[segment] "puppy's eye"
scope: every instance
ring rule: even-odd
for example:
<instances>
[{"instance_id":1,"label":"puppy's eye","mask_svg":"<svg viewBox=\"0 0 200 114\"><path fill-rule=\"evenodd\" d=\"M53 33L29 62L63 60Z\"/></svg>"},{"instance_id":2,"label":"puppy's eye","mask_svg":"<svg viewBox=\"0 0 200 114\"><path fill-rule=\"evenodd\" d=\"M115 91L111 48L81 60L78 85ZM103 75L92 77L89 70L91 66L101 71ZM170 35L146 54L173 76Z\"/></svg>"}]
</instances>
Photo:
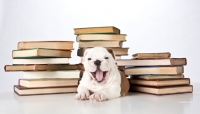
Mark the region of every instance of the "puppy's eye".
<instances>
[{"instance_id":1,"label":"puppy's eye","mask_svg":"<svg viewBox=\"0 0 200 114\"><path fill-rule=\"evenodd\" d=\"M108 59L108 57L105 57L105 59Z\"/></svg>"},{"instance_id":2,"label":"puppy's eye","mask_svg":"<svg viewBox=\"0 0 200 114\"><path fill-rule=\"evenodd\" d=\"M88 58L88 60L91 60L91 58Z\"/></svg>"}]
</instances>

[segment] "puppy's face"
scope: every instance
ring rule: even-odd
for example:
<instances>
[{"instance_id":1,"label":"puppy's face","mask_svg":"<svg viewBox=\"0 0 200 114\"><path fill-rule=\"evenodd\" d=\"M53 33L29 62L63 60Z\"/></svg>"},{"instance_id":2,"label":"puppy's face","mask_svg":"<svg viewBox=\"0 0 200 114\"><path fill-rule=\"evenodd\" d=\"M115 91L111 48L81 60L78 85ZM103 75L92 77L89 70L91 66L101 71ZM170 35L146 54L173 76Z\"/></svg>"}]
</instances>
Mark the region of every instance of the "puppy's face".
<instances>
[{"instance_id":1,"label":"puppy's face","mask_svg":"<svg viewBox=\"0 0 200 114\"><path fill-rule=\"evenodd\" d=\"M109 71L110 71L115 67L116 67L114 58L113 57L107 50L108 49L106 49L102 47L93 47L95 48L90 48L86 50L85 51L84 55L84 59L83 63L86 71L90 73L91 74L91 78L92 78L98 82L99 83L105 80L105 78L109 75L107 75Z\"/></svg>"}]
</instances>

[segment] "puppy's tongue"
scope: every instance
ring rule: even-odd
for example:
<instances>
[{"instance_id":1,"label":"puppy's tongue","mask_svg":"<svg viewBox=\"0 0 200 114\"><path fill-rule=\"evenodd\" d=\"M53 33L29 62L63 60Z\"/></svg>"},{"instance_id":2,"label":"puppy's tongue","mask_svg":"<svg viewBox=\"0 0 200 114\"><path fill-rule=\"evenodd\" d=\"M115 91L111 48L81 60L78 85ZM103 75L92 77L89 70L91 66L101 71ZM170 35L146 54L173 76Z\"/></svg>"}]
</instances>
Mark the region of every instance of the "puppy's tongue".
<instances>
[{"instance_id":1,"label":"puppy's tongue","mask_svg":"<svg viewBox=\"0 0 200 114\"><path fill-rule=\"evenodd\" d=\"M103 77L103 71L102 71L98 68L97 67L96 76L97 81L102 81Z\"/></svg>"}]
</instances>

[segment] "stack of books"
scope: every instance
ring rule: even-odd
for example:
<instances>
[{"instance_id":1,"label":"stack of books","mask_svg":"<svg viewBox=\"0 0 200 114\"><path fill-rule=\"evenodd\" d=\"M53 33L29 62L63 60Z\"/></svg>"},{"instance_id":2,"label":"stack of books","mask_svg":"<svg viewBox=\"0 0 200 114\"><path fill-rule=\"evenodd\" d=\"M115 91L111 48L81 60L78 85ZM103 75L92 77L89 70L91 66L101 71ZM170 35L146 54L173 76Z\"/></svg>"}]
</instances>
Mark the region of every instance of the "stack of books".
<instances>
[{"instance_id":1,"label":"stack of books","mask_svg":"<svg viewBox=\"0 0 200 114\"><path fill-rule=\"evenodd\" d=\"M128 49L130 48L126 48L122 47L123 42L126 41L126 34L120 34L120 29L117 28L113 26L107 26L105 27L95 27L79 28L75 28L74 30L74 34L77 35L76 40L79 44L79 48L77 52L77 55L81 58L81 62L85 49L86 51L86 48L96 47L98 46L113 50L115 54L115 58L116 60L121 59L121 56L128 55Z\"/></svg>"},{"instance_id":2,"label":"stack of books","mask_svg":"<svg viewBox=\"0 0 200 114\"><path fill-rule=\"evenodd\" d=\"M69 64L69 58L71 58L71 52L73 49L73 41L30 41L26 42L19 42L18 45L18 49L12 51L13 64L11 65L5 65L5 71L9 72L10 71L23 71L23 78L19 79L18 81L18 85L14 85L14 91L19 95L26 95L47 94L64 93L73 92L77 92L77 89L80 72L77 67L76 65Z\"/></svg>"},{"instance_id":3,"label":"stack of books","mask_svg":"<svg viewBox=\"0 0 200 114\"><path fill-rule=\"evenodd\" d=\"M164 53L141 53L133 54L133 58L129 60L118 60L117 62L118 66L124 66L126 67L124 71L125 75L129 75L130 77L129 81L131 85L129 90L135 91L142 92L159 95L182 93L192 92L193 91L193 87L190 83L190 79L189 78L185 78L183 74L184 72L184 65L187 65L186 58L171 58L170 59L171 55L168 51Z\"/></svg>"}]
</instances>

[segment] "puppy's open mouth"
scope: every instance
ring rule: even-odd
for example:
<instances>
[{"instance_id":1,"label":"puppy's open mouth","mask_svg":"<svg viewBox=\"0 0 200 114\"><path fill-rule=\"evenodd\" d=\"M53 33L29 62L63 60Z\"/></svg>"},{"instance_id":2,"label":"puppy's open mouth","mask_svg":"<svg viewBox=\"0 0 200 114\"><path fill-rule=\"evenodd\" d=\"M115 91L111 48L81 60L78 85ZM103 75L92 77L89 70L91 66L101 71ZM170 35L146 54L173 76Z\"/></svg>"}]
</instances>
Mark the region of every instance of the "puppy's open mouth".
<instances>
[{"instance_id":1,"label":"puppy's open mouth","mask_svg":"<svg viewBox=\"0 0 200 114\"><path fill-rule=\"evenodd\" d=\"M107 71L102 71L98 66L95 72L91 72L91 73L95 79L99 82L102 82L104 78L106 75Z\"/></svg>"}]
</instances>

